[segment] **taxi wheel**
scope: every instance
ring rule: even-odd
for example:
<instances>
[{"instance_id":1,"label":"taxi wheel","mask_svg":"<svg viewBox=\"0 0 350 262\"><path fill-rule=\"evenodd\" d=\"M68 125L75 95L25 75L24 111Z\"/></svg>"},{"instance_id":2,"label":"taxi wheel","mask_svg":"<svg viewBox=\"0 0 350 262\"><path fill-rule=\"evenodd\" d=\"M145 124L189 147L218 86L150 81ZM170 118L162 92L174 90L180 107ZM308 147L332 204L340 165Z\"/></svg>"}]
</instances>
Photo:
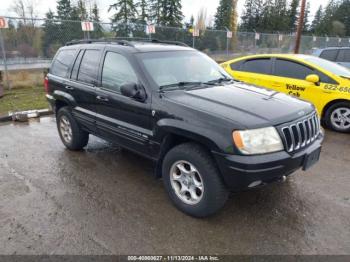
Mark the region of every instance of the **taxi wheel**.
<instances>
[{"instance_id":1,"label":"taxi wheel","mask_svg":"<svg viewBox=\"0 0 350 262\"><path fill-rule=\"evenodd\" d=\"M325 114L325 123L327 127L333 130L338 132L349 133L350 131L350 103L346 102L339 102L329 107Z\"/></svg>"}]
</instances>

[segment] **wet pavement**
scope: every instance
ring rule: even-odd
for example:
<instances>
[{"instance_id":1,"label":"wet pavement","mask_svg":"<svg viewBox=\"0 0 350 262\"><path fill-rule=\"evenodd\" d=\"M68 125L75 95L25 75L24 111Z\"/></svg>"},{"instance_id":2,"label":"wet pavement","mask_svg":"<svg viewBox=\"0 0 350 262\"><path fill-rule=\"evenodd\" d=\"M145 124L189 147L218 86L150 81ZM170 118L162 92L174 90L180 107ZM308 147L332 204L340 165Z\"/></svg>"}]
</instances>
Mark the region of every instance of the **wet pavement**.
<instances>
[{"instance_id":1,"label":"wet pavement","mask_svg":"<svg viewBox=\"0 0 350 262\"><path fill-rule=\"evenodd\" d=\"M47 117L24 124L8 124L0 126L0 254L183 254L350 254L350 136L327 131L321 162L307 172L298 172L285 183L279 183L257 190L233 195L222 212L208 219L195 219L187 216L175 209L168 199L160 180L154 180L152 163L134 154L93 137L85 151L71 152L65 149L59 139L53 118Z\"/></svg>"}]
</instances>

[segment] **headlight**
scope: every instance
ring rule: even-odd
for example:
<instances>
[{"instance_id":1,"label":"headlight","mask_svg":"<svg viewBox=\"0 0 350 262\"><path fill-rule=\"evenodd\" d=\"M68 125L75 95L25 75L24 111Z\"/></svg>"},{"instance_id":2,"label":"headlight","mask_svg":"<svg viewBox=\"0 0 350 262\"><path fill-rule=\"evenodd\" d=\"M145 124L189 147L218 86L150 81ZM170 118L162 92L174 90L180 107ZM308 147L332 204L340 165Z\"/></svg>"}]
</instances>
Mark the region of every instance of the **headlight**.
<instances>
[{"instance_id":1,"label":"headlight","mask_svg":"<svg viewBox=\"0 0 350 262\"><path fill-rule=\"evenodd\" d=\"M273 152L282 151L284 148L280 137L277 131L274 127L269 127L265 128L255 129L250 130L240 131L233 131L233 140L238 149L244 154L249 155L270 153Z\"/></svg>"}]
</instances>

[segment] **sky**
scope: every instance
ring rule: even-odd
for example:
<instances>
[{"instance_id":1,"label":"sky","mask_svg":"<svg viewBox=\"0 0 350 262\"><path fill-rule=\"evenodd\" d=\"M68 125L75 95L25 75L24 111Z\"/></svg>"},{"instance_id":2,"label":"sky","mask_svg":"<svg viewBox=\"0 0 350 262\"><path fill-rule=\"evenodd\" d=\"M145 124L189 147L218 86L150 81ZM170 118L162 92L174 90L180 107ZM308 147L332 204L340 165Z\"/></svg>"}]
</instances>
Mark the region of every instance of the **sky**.
<instances>
[{"instance_id":1,"label":"sky","mask_svg":"<svg viewBox=\"0 0 350 262\"><path fill-rule=\"evenodd\" d=\"M185 21L189 21L192 14L196 18L198 12L202 7L206 8L209 22L213 21L216 10L220 0L182 0L183 10L185 17ZM35 1L37 8L37 13L38 17L43 18L45 14L50 8L55 11L56 5L56 0L23 0L26 1ZM103 22L109 22L109 18L111 17L111 13L108 13L108 9L109 5L115 3L115 0L86 0L92 4L96 1L101 11L101 17ZM14 0L1 0L2 4L0 6L0 16L13 16L15 15L11 9L12 4ZM328 2L330 0L309 0L311 5L311 16L313 16L316 11L321 3L324 7ZM243 12L244 8L243 8L245 0L239 0L238 5L239 11L240 15ZM77 0L72 0L73 2Z\"/></svg>"}]
</instances>

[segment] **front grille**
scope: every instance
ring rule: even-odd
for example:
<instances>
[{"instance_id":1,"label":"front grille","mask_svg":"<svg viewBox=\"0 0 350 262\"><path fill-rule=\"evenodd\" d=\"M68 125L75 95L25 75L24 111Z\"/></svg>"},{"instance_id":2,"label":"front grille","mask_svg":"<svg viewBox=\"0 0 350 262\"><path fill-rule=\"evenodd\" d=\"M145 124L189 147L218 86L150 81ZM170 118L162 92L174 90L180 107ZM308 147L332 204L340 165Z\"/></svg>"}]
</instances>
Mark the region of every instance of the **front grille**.
<instances>
[{"instance_id":1,"label":"front grille","mask_svg":"<svg viewBox=\"0 0 350 262\"><path fill-rule=\"evenodd\" d=\"M313 113L312 115L308 117L294 123L288 125L281 128L282 133L287 152L293 152L304 148L313 142L318 136L320 132L320 124L319 119L317 113Z\"/></svg>"}]
</instances>

